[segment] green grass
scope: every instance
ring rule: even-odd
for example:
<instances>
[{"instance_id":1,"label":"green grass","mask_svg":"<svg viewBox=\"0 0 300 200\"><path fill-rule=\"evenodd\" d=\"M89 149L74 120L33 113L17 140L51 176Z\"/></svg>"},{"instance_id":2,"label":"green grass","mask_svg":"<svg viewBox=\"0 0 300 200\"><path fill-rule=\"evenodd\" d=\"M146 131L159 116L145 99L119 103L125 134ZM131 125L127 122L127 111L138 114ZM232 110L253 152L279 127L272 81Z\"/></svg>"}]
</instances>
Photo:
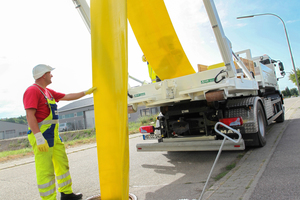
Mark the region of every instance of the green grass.
<instances>
[{"instance_id":1,"label":"green grass","mask_svg":"<svg viewBox=\"0 0 300 200\"><path fill-rule=\"evenodd\" d=\"M128 123L129 129L129 134L135 133L139 132L139 128L140 126L151 125L155 126L155 125L157 114L155 115L141 117L135 122L130 122Z\"/></svg>"},{"instance_id":2,"label":"green grass","mask_svg":"<svg viewBox=\"0 0 300 200\"><path fill-rule=\"evenodd\" d=\"M215 181L217 181L222 178L232 169L236 166L236 163L235 162L231 164L226 166L226 170L223 172L219 174L215 177L214 178Z\"/></svg>"},{"instance_id":3,"label":"green grass","mask_svg":"<svg viewBox=\"0 0 300 200\"><path fill-rule=\"evenodd\" d=\"M232 163L232 164L226 166L226 170L230 170L234 168L236 165L236 163Z\"/></svg>"},{"instance_id":4,"label":"green grass","mask_svg":"<svg viewBox=\"0 0 300 200\"><path fill-rule=\"evenodd\" d=\"M216 181L224 177L229 171L225 171L219 174L215 177L214 178L215 182Z\"/></svg>"},{"instance_id":5,"label":"green grass","mask_svg":"<svg viewBox=\"0 0 300 200\"><path fill-rule=\"evenodd\" d=\"M21 149L12 151L6 151L0 152L0 162L10 160L19 158L31 155L33 155L33 150L30 148L25 148Z\"/></svg>"},{"instance_id":6,"label":"green grass","mask_svg":"<svg viewBox=\"0 0 300 200\"><path fill-rule=\"evenodd\" d=\"M62 135L62 138L64 142L66 147L70 147L78 145L96 142L96 134L95 129L87 129L89 130L80 131L76 131L73 133L68 138L66 135ZM14 143L10 144L10 147L15 147L20 146L23 148L18 150L6 151L0 152L0 162L8 160L22 157L28 155L33 155L33 151L28 141L28 139L24 139L24 141L17 141L17 143ZM154 125L155 127L156 116L158 115L153 115L151 116L147 116L139 118L136 122L130 122L128 123L129 129L129 134L135 133L139 132L139 128L140 126L149 125Z\"/></svg>"},{"instance_id":7,"label":"green grass","mask_svg":"<svg viewBox=\"0 0 300 200\"><path fill-rule=\"evenodd\" d=\"M237 158L240 159L245 155L245 152L238 154Z\"/></svg>"},{"instance_id":8,"label":"green grass","mask_svg":"<svg viewBox=\"0 0 300 200\"><path fill-rule=\"evenodd\" d=\"M14 159L29 155L33 155L33 151L31 147L27 148L23 148L18 150L6 151L0 152L0 162L3 161ZM95 135L91 135L93 136L81 138L80 136L76 139L64 142L66 147L70 147L78 145L91 143L96 142L96 137ZM77 137L78 136L74 137L77 138Z\"/></svg>"},{"instance_id":9,"label":"green grass","mask_svg":"<svg viewBox=\"0 0 300 200\"><path fill-rule=\"evenodd\" d=\"M224 177L231 169L235 168L236 164L235 162L231 164L226 166L225 171L219 174L215 177L214 176L215 181L216 181ZM241 159L244 155L246 153L240 153L237 157L237 159Z\"/></svg>"},{"instance_id":10,"label":"green grass","mask_svg":"<svg viewBox=\"0 0 300 200\"><path fill-rule=\"evenodd\" d=\"M22 154L26 154L33 151L32 150L31 148L23 148L25 149L21 149L12 151L6 151L0 152L0 158L8 156L18 155Z\"/></svg>"},{"instance_id":11,"label":"green grass","mask_svg":"<svg viewBox=\"0 0 300 200\"><path fill-rule=\"evenodd\" d=\"M77 135L73 140L67 141L66 140L65 145L69 147L72 146L78 145L81 144L85 144L89 143L96 142L96 135L88 136L90 137L85 137L79 136Z\"/></svg>"}]
</instances>

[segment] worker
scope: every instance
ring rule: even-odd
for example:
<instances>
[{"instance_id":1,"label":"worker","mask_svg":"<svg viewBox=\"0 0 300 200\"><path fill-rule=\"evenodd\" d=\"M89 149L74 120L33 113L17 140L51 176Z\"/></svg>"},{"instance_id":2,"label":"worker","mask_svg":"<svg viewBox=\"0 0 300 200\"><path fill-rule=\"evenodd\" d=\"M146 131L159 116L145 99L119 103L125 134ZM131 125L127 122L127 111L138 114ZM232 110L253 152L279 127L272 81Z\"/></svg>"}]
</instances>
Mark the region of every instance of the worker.
<instances>
[{"instance_id":1,"label":"worker","mask_svg":"<svg viewBox=\"0 0 300 200\"><path fill-rule=\"evenodd\" d=\"M158 82L161 81L152 68L147 60L145 55L142 56L142 61L144 62L148 62L147 63L149 75L150 78L152 83Z\"/></svg>"},{"instance_id":2,"label":"worker","mask_svg":"<svg viewBox=\"0 0 300 200\"><path fill-rule=\"evenodd\" d=\"M86 91L66 94L57 92L51 89L48 89L47 86L52 83L52 76L51 71L55 69L50 66L44 64L40 64L35 66L32 71L35 82L32 86L28 87L24 94L23 99L24 106L29 127L28 136L29 141L34 151L35 159L36 172L38 188L40 195L43 200L56 200L56 190L55 175L58 185L58 190L61 194L61 200L78 200L83 198L81 193L74 194L72 190L72 180L69 170L69 166L64 144L58 132L58 115L56 102L73 100L78 99L86 95L91 94L96 90L96 87L92 87Z\"/></svg>"}]
</instances>

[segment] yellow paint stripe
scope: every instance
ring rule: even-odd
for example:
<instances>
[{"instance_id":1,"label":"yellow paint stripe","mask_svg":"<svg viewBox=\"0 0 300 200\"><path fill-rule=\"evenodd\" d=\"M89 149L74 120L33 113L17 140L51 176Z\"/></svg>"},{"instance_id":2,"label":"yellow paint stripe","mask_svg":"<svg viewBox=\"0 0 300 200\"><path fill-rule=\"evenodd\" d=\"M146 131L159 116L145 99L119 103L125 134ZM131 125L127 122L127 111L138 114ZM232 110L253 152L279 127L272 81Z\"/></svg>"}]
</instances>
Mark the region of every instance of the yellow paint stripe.
<instances>
[{"instance_id":1,"label":"yellow paint stripe","mask_svg":"<svg viewBox=\"0 0 300 200\"><path fill-rule=\"evenodd\" d=\"M128 200L129 192L129 147L127 109L127 86L128 82L127 78L128 74L127 63L127 14L126 1L122 0L91 0L90 6L91 16L92 59L93 85L97 87L97 90L94 94L94 105L96 129L96 134L98 158L99 174L101 195L101 199L109 200L124 199Z\"/></svg>"},{"instance_id":2,"label":"yellow paint stripe","mask_svg":"<svg viewBox=\"0 0 300 200\"><path fill-rule=\"evenodd\" d=\"M138 42L147 59L158 76L163 80L182 76L195 73L195 71L191 65L182 47L172 24L163 0L128 0L128 18L131 26Z\"/></svg>"}]
</instances>

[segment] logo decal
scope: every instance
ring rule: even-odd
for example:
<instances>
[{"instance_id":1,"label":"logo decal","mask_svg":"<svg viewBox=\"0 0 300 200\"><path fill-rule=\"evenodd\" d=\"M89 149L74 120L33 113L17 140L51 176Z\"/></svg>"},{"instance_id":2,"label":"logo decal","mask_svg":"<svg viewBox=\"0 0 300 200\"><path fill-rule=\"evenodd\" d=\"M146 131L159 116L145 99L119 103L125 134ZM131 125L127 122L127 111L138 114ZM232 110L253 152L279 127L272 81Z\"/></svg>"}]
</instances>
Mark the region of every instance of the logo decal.
<instances>
[{"instance_id":1,"label":"logo decal","mask_svg":"<svg viewBox=\"0 0 300 200\"><path fill-rule=\"evenodd\" d=\"M134 94L134 98L135 97L145 96L145 93L137 93L139 94Z\"/></svg>"},{"instance_id":2,"label":"logo decal","mask_svg":"<svg viewBox=\"0 0 300 200\"><path fill-rule=\"evenodd\" d=\"M201 84L205 84L210 82L214 82L214 78L210 78L212 79L201 80Z\"/></svg>"}]
</instances>

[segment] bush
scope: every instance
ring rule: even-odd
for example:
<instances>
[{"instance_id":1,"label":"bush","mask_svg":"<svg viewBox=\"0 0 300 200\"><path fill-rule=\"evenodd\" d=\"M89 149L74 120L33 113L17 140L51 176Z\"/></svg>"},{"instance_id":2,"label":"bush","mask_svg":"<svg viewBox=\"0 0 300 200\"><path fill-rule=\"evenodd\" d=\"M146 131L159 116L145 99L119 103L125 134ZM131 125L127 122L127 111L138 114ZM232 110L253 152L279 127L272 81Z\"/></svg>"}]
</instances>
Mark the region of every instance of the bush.
<instances>
[{"instance_id":1,"label":"bush","mask_svg":"<svg viewBox=\"0 0 300 200\"><path fill-rule=\"evenodd\" d=\"M151 125L155 124L157 113L156 115L146 116L141 117L135 122L129 122L128 127L129 125L129 134L136 133L140 132L139 131L139 127L142 126L148 125L153 124Z\"/></svg>"}]
</instances>

